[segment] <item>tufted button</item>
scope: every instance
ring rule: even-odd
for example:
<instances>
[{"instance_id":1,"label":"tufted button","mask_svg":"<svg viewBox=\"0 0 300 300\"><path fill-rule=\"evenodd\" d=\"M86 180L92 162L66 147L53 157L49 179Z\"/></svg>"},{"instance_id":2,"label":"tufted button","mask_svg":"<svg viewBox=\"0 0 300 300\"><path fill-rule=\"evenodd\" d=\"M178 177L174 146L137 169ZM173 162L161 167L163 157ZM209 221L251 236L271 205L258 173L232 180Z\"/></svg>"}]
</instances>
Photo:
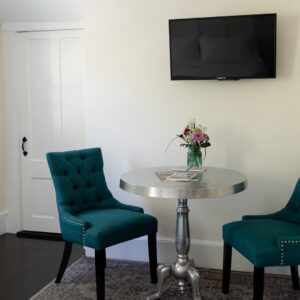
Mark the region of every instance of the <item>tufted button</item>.
<instances>
[{"instance_id":1,"label":"tufted button","mask_svg":"<svg viewBox=\"0 0 300 300\"><path fill-rule=\"evenodd\" d=\"M63 172L64 176L67 176L68 174L67 170L66 170Z\"/></svg>"},{"instance_id":2,"label":"tufted button","mask_svg":"<svg viewBox=\"0 0 300 300\"><path fill-rule=\"evenodd\" d=\"M88 183L87 186L89 188L91 188L91 183Z\"/></svg>"},{"instance_id":3,"label":"tufted button","mask_svg":"<svg viewBox=\"0 0 300 300\"><path fill-rule=\"evenodd\" d=\"M85 204L87 203L87 199L85 197L83 200L84 205Z\"/></svg>"},{"instance_id":4,"label":"tufted button","mask_svg":"<svg viewBox=\"0 0 300 300\"><path fill-rule=\"evenodd\" d=\"M95 173L96 172L96 168L92 168L92 173Z\"/></svg>"},{"instance_id":5,"label":"tufted button","mask_svg":"<svg viewBox=\"0 0 300 300\"><path fill-rule=\"evenodd\" d=\"M85 156L84 155L80 155L80 159L85 160Z\"/></svg>"},{"instance_id":6,"label":"tufted button","mask_svg":"<svg viewBox=\"0 0 300 300\"><path fill-rule=\"evenodd\" d=\"M74 201L71 201L70 204L72 206L74 206L75 202L74 204Z\"/></svg>"},{"instance_id":7,"label":"tufted button","mask_svg":"<svg viewBox=\"0 0 300 300\"><path fill-rule=\"evenodd\" d=\"M73 186L74 191L75 189L76 191L78 187L75 183Z\"/></svg>"},{"instance_id":8,"label":"tufted button","mask_svg":"<svg viewBox=\"0 0 300 300\"><path fill-rule=\"evenodd\" d=\"M97 201L101 201L101 197L99 197L98 196Z\"/></svg>"},{"instance_id":9,"label":"tufted button","mask_svg":"<svg viewBox=\"0 0 300 300\"><path fill-rule=\"evenodd\" d=\"M81 174L81 170L78 169L77 172L79 174Z\"/></svg>"}]
</instances>

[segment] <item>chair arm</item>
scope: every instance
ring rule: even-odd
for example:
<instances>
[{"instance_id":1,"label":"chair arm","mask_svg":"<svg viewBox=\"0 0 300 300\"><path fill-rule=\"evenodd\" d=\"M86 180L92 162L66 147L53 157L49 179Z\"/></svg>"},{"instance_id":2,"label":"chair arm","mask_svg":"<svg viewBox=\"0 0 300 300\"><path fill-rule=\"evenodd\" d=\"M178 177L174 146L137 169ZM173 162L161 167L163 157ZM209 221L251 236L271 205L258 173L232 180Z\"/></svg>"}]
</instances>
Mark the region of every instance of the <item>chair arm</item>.
<instances>
[{"instance_id":1,"label":"chair arm","mask_svg":"<svg viewBox=\"0 0 300 300\"><path fill-rule=\"evenodd\" d=\"M280 250L281 261L281 265L296 265L300 264L300 257L299 253L300 249L300 237L299 235L297 236L282 236L278 238L277 237L276 243L278 247Z\"/></svg>"},{"instance_id":2,"label":"chair arm","mask_svg":"<svg viewBox=\"0 0 300 300\"><path fill-rule=\"evenodd\" d=\"M64 240L76 243L85 246L85 234L86 230L90 227L89 223L71 214L66 212L60 212L59 216L60 218L60 223L62 235Z\"/></svg>"},{"instance_id":3,"label":"chair arm","mask_svg":"<svg viewBox=\"0 0 300 300\"><path fill-rule=\"evenodd\" d=\"M260 219L273 219L291 222L300 224L300 219L299 212L297 211L290 210L286 208L283 208L283 209L274 213L263 215L247 215L242 217L243 220Z\"/></svg>"},{"instance_id":4,"label":"chair arm","mask_svg":"<svg viewBox=\"0 0 300 300\"><path fill-rule=\"evenodd\" d=\"M274 213L262 215L246 215L242 217L242 220L246 220L259 219L278 219L278 212L276 212Z\"/></svg>"},{"instance_id":5,"label":"chair arm","mask_svg":"<svg viewBox=\"0 0 300 300\"><path fill-rule=\"evenodd\" d=\"M119 202L118 200L114 205L113 208L115 208L127 210L140 213L144 213L144 212L143 208L131 205L124 204Z\"/></svg>"}]
</instances>

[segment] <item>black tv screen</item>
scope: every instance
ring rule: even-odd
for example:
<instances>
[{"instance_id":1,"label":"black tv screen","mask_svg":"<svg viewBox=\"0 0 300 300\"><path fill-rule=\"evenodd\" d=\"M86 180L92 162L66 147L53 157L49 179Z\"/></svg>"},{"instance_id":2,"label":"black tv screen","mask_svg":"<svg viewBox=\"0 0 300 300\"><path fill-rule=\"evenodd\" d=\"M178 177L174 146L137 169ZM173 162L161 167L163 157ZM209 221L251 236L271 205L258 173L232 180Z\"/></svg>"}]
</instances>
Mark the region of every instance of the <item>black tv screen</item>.
<instances>
[{"instance_id":1,"label":"black tv screen","mask_svg":"<svg viewBox=\"0 0 300 300\"><path fill-rule=\"evenodd\" d=\"M171 69L171 80L217 79L221 80L232 79L257 78L276 78L276 14L260 14L256 15L231 16L187 19L177 19L169 20L170 53Z\"/></svg>"}]
</instances>

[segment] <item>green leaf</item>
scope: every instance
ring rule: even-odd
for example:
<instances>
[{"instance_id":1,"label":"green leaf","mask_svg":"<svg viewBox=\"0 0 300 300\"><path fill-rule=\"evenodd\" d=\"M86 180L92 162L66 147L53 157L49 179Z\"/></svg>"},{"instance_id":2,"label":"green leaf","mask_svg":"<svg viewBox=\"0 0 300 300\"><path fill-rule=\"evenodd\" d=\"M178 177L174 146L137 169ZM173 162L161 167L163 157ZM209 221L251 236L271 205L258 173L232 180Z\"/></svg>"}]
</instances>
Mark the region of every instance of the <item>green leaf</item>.
<instances>
[{"instance_id":1,"label":"green leaf","mask_svg":"<svg viewBox=\"0 0 300 300\"><path fill-rule=\"evenodd\" d=\"M201 147L206 148L212 145L208 142L205 142L201 144Z\"/></svg>"},{"instance_id":2,"label":"green leaf","mask_svg":"<svg viewBox=\"0 0 300 300\"><path fill-rule=\"evenodd\" d=\"M180 144L181 147L189 147L189 145L187 144Z\"/></svg>"}]
</instances>

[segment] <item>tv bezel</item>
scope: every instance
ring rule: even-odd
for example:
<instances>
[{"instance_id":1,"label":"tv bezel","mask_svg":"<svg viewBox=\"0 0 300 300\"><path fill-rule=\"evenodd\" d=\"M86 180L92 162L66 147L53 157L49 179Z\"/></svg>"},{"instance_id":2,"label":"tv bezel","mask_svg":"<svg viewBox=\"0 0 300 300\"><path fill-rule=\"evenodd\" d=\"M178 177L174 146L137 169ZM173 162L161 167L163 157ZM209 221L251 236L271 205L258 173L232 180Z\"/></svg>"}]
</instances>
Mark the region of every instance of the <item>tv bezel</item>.
<instances>
[{"instance_id":1,"label":"tv bezel","mask_svg":"<svg viewBox=\"0 0 300 300\"><path fill-rule=\"evenodd\" d=\"M252 79L272 79L276 78L276 67L277 45L277 13L265 13L263 14L238 15L223 16L192 18L169 19L169 40L170 62L171 81L182 80L229 80ZM274 18L274 59L273 64L274 68L274 72L272 75L264 76L259 76L251 77L253 76L227 77L222 76L218 77L192 77L178 76L174 77L172 71L172 58L171 35L171 26L170 26L172 22L181 21L192 21L212 19L222 19L233 18L250 17L252 16L273 16Z\"/></svg>"}]
</instances>

